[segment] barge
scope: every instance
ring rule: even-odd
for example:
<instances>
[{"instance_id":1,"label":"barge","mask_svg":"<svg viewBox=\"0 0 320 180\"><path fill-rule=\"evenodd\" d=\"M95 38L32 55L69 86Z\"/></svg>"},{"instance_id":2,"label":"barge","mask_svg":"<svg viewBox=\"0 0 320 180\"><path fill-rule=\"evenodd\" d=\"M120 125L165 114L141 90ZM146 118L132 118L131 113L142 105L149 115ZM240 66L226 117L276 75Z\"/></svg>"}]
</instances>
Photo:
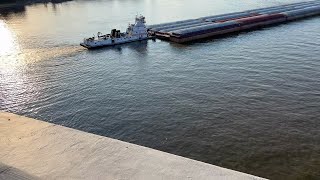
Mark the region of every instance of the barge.
<instances>
[{"instance_id":1,"label":"barge","mask_svg":"<svg viewBox=\"0 0 320 180\"><path fill-rule=\"evenodd\" d=\"M160 39L168 40L179 43L183 43L204 38L213 37L246 30L282 23L299 19L317 15L320 15L320 0L315 0L313 1L303 2L279 6L258 9L240 12L211 16L203 17L199 18L160 24L148 26L149 33Z\"/></svg>"}]
</instances>

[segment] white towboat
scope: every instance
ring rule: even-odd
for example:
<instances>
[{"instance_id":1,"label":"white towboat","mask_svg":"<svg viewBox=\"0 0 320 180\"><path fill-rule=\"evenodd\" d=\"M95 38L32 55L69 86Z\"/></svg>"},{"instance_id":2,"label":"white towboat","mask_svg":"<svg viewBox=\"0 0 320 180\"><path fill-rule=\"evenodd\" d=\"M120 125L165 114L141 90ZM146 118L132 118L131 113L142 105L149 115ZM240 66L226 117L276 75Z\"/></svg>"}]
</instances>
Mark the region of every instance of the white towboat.
<instances>
[{"instance_id":1,"label":"white towboat","mask_svg":"<svg viewBox=\"0 0 320 180\"><path fill-rule=\"evenodd\" d=\"M85 38L81 44L80 42L80 45L89 49L91 48L95 48L104 46L108 46L120 44L127 43L135 41L144 40L149 38L152 36L149 36L145 23L145 17L141 15L140 16L136 16L134 24L129 24L128 28L127 28L126 32L120 32L120 30L113 29L111 30L111 34L108 34L102 35L99 31L96 37Z\"/></svg>"}]
</instances>

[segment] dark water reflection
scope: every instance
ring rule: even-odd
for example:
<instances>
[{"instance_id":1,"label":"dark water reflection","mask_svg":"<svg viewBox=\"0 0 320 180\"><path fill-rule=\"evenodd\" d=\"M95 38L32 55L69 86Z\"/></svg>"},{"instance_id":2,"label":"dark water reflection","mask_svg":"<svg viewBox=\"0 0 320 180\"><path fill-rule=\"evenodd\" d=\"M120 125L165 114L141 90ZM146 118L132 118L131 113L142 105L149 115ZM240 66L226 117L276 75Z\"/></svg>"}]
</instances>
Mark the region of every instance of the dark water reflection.
<instances>
[{"instance_id":1,"label":"dark water reflection","mask_svg":"<svg viewBox=\"0 0 320 180\"><path fill-rule=\"evenodd\" d=\"M24 13L12 13L1 17L0 24L0 109L90 132L135 143L221 166L273 179L317 179L320 175L320 135L319 131L320 101L320 19L317 17L214 40L210 39L183 45L157 40L89 51L78 46L83 37L89 36L98 31L106 32L114 27L124 29L127 22L132 21L137 12L144 14L150 24L244 10L288 3L298 1L210 1L206 0L196 1L156 1L139 0L135 1L83 1L79 0L60 4L39 4L25 7Z\"/></svg>"}]
</instances>

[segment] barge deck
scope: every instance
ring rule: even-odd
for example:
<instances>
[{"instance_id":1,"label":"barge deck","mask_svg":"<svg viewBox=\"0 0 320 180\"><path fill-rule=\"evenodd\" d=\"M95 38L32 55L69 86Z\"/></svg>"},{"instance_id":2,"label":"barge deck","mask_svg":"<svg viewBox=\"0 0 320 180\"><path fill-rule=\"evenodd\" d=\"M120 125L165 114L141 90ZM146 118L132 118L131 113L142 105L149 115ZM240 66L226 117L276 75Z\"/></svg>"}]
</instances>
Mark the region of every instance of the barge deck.
<instances>
[{"instance_id":1,"label":"barge deck","mask_svg":"<svg viewBox=\"0 0 320 180\"><path fill-rule=\"evenodd\" d=\"M278 6L257 9L240 12L210 16L167 23L152 25L148 26L148 32L156 37L156 38L163 39L179 43L183 43L200 39L224 35L241 31L255 29L261 27L283 23L296 20L313 16L320 15L320 0L315 0L313 1L302 2Z\"/></svg>"}]
</instances>

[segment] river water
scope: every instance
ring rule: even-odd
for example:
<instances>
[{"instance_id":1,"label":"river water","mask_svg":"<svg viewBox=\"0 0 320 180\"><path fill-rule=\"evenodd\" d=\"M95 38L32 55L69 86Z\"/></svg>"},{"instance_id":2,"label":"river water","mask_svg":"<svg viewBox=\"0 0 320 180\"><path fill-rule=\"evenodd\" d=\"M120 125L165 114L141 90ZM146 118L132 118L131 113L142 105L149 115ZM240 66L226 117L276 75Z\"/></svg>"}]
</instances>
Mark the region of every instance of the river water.
<instances>
[{"instance_id":1,"label":"river water","mask_svg":"<svg viewBox=\"0 0 320 180\"><path fill-rule=\"evenodd\" d=\"M316 17L250 32L246 32L219 39L210 39L182 45L160 40L134 43L116 47L89 51L79 46L79 42L85 37L91 36L99 31L107 33L112 28L125 29L128 22L132 22L137 12L145 15L148 24L152 24L244 10L284 4L299 1L287 0L226 1L222 0L139 0L131 1L107 0L85 1L78 0L57 4L42 4L30 5L19 11L1 13L0 22L0 110L27 116L101 135L123 140L232 169L272 179L316 179L320 175L320 18Z\"/></svg>"}]
</instances>

